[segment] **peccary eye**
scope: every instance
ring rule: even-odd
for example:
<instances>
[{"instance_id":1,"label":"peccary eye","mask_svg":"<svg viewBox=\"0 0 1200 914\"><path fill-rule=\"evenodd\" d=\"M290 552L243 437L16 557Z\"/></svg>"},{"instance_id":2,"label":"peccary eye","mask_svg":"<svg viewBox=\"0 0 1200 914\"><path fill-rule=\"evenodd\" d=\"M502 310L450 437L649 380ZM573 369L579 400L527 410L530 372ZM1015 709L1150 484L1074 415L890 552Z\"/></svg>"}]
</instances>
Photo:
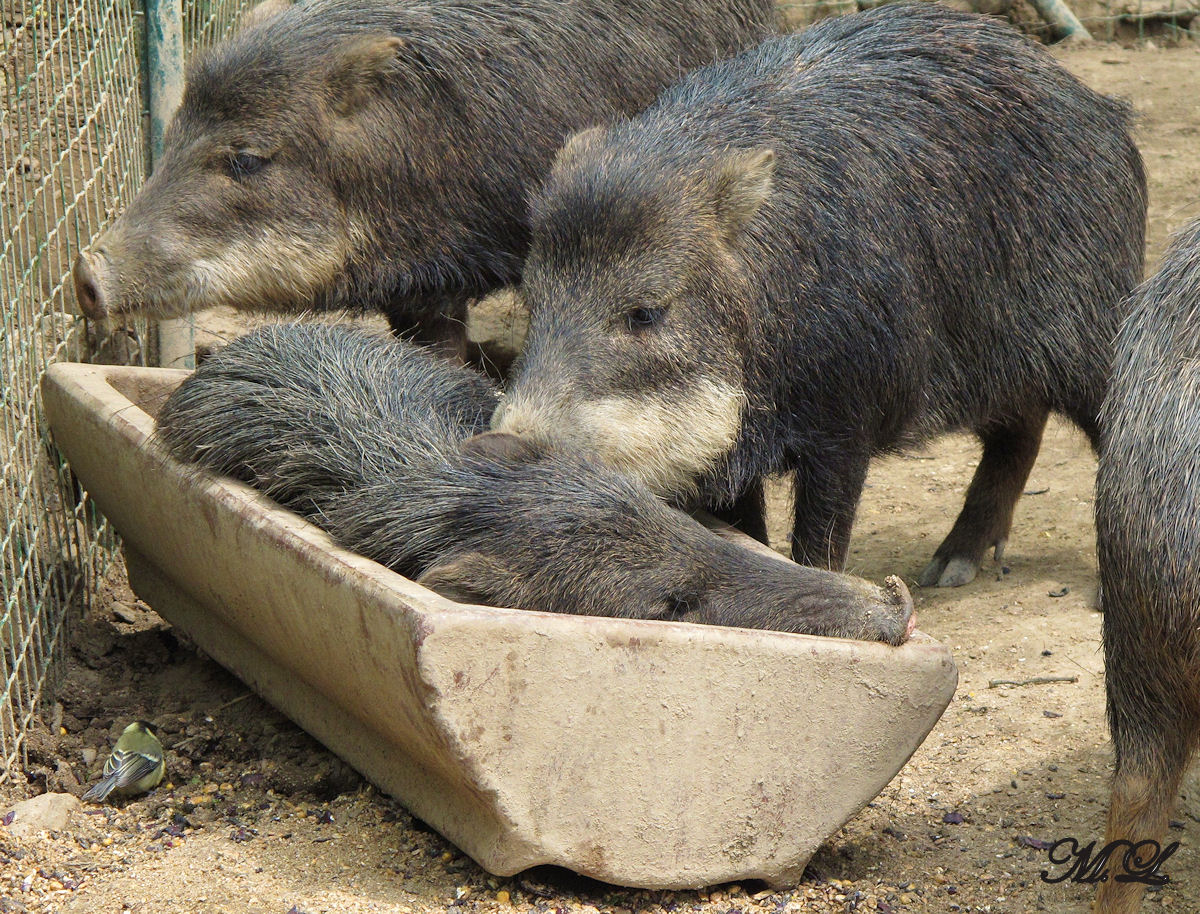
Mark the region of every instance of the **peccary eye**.
<instances>
[{"instance_id":1,"label":"peccary eye","mask_svg":"<svg viewBox=\"0 0 1200 914\"><path fill-rule=\"evenodd\" d=\"M268 159L248 152L238 152L230 157L229 164L231 174L236 180L256 174L267 164Z\"/></svg>"},{"instance_id":2,"label":"peccary eye","mask_svg":"<svg viewBox=\"0 0 1200 914\"><path fill-rule=\"evenodd\" d=\"M664 317L666 308L636 308L626 313L626 322L631 332L652 327L660 323Z\"/></svg>"}]
</instances>

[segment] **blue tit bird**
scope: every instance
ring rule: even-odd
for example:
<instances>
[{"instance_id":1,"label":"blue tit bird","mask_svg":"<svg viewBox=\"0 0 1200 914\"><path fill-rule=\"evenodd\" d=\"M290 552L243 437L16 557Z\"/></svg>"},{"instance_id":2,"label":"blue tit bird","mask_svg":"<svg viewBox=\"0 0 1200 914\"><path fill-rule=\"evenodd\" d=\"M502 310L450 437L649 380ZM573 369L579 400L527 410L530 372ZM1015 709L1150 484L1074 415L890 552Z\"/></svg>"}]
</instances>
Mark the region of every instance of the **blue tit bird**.
<instances>
[{"instance_id":1,"label":"blue tit bird","mask_svg":"<svg viewBox=\"0 0 1200 914\"><path fill-rule=\"evenodd\" d=\"M110 794L127 797L147 792L160 784L165 774L165 762L163 748L151 725L144 721L136 721L126 727L118 739L111 755L105 762L102 779L83 794L83 801L103 802Z\"/></svg>"}]
</instances>

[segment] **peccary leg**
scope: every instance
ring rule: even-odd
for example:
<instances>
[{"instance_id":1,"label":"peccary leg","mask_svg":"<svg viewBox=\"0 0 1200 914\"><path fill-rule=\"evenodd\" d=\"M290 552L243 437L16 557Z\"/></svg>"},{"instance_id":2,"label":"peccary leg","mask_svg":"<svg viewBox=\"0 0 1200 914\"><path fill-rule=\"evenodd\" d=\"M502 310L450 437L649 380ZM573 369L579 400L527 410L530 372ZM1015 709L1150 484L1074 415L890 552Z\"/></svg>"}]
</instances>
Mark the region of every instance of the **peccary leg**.
<instances>
[{"instance_id":1,"label":"peccary leg","mask_svg":"<svg viewBox=\"0 0 1200 914\"><path fill-rule=\"evenodd\" d=\"M870 453L864 450L860 453L838 453L828 452L803 458L796 467L794 479L795 513L791 550L793 560L800 564L839 571L844 568L848 553L851 530L870 461Z\"/></svg>"},{"instance_id":2,"label":"peccary leg","mask_svg":"<svg viewBox=\"0 0 1200 914\"><path fill-rule=\"evenodd\" d=\"M1168 843L1168 823L1185 771L1200 741L1200 639L1194 631L1194 591L1187 587L1170 597L1153 593L1158 584L1144 585L1144 578L1158 579L1149 569L1124 569L1114 559L1111 550L1102 551L1102 570L1108 582L1104 620L1105 680L1109 721L1116 763L1105 843L1121 840L1137 843L1151 840ZM1130 868L1123 864L1124 847L1109 860L1109 877L1097 894L1097 914L1132 914L1140 909L1144 884L1115 881L1114 877ZM1139 849L1138 870L1148 865L1154 846ZM1164 859L1158 873L1170 874L1170 862Z\"/></svg>"},{"instance_id":3,"label":"peccary leg","mask_svg":"<svg viewBox=\"0 0 1200 914\"><path fill-rule=\"evenodd\" d=\"M1166 757L1147 764L1140 760L1122 760L1121 747L1117 745L1118 761L1114 778L1105 841L1105 846L1117 839L1137 843L1151 840L1159 842L1158 854L1162 855L1164 836L1186 766L1186 757L1179 758L1175 747L1163 750ZM1154 845L1139 849L1136 860L1132 857L1125 863L1127 846L1117 847L1108 861L1108 878L1100 887L1096 902L1095 914L1133 914L1140 910L1145 884L1138 882L1118 882L1114 877L1133 869L1143 869L1155 854ZM1177 742L1177 732L1171 735L1163 734L1164 742ZM1168 857L1159 873L1169 873Z\"/></svg>"},{"instance_id":4,"label":"peccary leg","mask_svg":"<svg viewBox=\"0 0 1200 914\"><path fill-rule=\"evenodd\" d=\"M1046 411L1036 415L976 429L983 445L982 457L966 495L964 506L954 526L918 579L920 586L959 586L974 580L987 549L994 547L996 561L1001 560L1011 525L1014 509L1037 455L1047 417Z\"/></svg>"},{"instance_id":5,"label":"peccary leg","mask_svg":"<svg viewBox=\"0 0 1200 914\"><path fill-rule=\"evenodd\" d=\"M1100 429L1097 409L1091 410L1076 410L1068 411L1067 414L1080 428L1087 436L1094 452L1099 456L1100 450Z\"/></svg>"},{"instance_id":6,"label":"peccary leg","mask_svg":"<svg viewBox=\"0 0 1200 914\"><path fill-rule=\"evenodd\" d=\"M725 508L714 508L710 513L749 536L765 544L769 544L766 521L765 495L762 480L760 479L751 483L731 505Z\"/></svg>"}]
</instances>

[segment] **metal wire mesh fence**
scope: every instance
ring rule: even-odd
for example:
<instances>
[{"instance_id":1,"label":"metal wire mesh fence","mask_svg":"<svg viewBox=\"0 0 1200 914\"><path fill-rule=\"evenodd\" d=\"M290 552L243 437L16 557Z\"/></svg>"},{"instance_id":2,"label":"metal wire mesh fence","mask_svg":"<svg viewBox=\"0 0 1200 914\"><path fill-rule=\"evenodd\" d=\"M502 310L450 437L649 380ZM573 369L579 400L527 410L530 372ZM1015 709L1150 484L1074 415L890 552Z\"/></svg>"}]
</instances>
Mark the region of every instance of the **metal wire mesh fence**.
<instances>
[{"instance_id":1,"label":"metal wire mesh fence","mask_svg":"<svg viewBox=\"0 0 1200 914\"><path fill-rule=\"evenodd\" d=\"M177 3L185 56L226 36L254 0L0 0L0 99L0 285L4 305L0 317L0 602L0 780L11 774L21 759L23 737L41 701L51 695L70 614L84 606L112 554L115 541L52 447L38 405L38 383L48 363L92 356L88 328L73 317L67 282L73 257L115 218L142 185L150 166L144 3ZM1200 38L1200 0L1068 0L1069 7L1094 37L1101 39ZM1054 0L951 0L955 5L1008 18L1046 40L1056 36L1029 2L1043 5ZM786 23L794 27L879 4L883 0L780 0Z\"/></svg>"},{"instance_id":2,"label":"metal wire mesh fence","mask_svg":"<svg viewBox=\"0 0 1200 914\"><path fill-rule=\"evenodd\" d=\"M183 23L183 37L185 52L189 53L209 46L225 37L248 9L256 5L259 0L184 0L182 5Z\"/></svg>"},{"instance_id":3,"label":"metal wire mesh fence","mask_svg":"<svg viewBox=\"0 0 1200 914\"><path fill-rule=\"evenodd\" d=\"M116 548L113 536L73 479L49 440L38 397L40 377L52 361L90 358L95 348L84 322L73 317L69 278L73 256L112 221L139 189L149 169L143 11L136 0L0 0L2 25L0 81L0 291L3 295L0 317L0 755L0 781L12 775L22 760L23 738L41 703L51 696L65 646L64 632L72 614L83 608ZM225 36L249 3L244 0L187 0L182 9L185 51L203 47Z\"/></svg>"}]
</instances>

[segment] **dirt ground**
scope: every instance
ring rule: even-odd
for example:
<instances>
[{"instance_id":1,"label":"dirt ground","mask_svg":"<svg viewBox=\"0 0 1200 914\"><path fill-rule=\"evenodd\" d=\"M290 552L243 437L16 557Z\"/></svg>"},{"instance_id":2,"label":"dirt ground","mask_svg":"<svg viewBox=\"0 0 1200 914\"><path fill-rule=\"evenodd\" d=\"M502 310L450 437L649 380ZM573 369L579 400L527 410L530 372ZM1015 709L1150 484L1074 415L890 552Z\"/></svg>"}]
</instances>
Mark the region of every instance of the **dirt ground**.
<instances>
[{"instance_id":1,"label":"dirt ground","mask_svg":"<svg viewBox=\"0 0 1200 914\"><path fill-rule=\"evenodd\" d=\"M510 879L493 878L355 774L213 663L196 654L130 593L117 566L98 596L94 613L76 628L58 718L30 737L30 784L0 786L0 816L11 802L49 789L75 792L94 778L117 731L140 716L157 723L168 751L168 783L144 799L73 814L64 831L19 841L0 825L0 912L366 912L492 911L737 912L1083 912L1092 889L1042 883L1047 845L1060 838L1101 839L1111 761L1104 711L1092 511L1095 462L1080 433L1058 422L1051 426L1020 506L1002 567L987 569L972 585L951 592L913 588L921 629L952 647L962 677L954 701L922 747L883 793L823 846L802 884L782 893L733 884L702 892L644 892L613 888L548 868ZM1139 137L1150 175L1150 266L1161 256L1168 233L1200 213L1200 47L1163 50L1103 46L1058 52L1063 62L1092 86L1131 98L1142 117ZM855 533L849 570L873 580L897 572L911 583L951 524L978 456L972 440L953 436L922 452L879 462L871 473ZM1169 836L1182 844L1163 869L1172 881L1150 895L1146 910L1200 911L1200 768L1192 769ZM210 346L238 331L240 323L220 314L203 319L200 343ZM1076 681L990 688L989 680L1073 676ZM782 540L784 495L775 494L775 531Z\"/></svg>"}]
</instances>

